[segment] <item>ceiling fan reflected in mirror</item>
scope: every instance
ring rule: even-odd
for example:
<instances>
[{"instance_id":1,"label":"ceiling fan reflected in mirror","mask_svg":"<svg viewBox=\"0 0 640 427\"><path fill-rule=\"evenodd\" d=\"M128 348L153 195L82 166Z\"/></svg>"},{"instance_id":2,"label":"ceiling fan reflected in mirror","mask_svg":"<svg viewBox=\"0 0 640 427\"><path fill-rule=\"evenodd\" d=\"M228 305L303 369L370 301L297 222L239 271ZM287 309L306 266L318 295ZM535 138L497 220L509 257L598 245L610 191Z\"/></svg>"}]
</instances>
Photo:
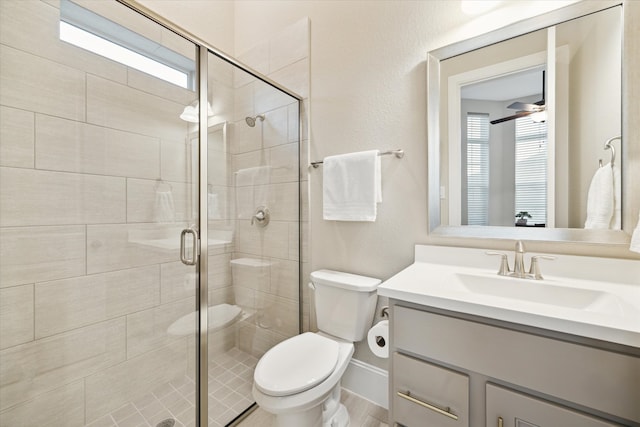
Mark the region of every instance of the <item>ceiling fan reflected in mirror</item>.
<instances>
[{"instance_id":1,"label":"ceiling fan reflected in mirror","mask_svg":"<svg viewBox=\"0 0 640 427\"><path fill-rule=\"evenodd\" d=\"M497 124L523 117L530 116L534 122L542 122L546 121L545 87L545 72L543 69L542 74L542 99L534 103L525 103L517 101L506 107L509 109L519 110L515 114L494 120L490 121L491 124Z\"/></svg>"}]
</instances>

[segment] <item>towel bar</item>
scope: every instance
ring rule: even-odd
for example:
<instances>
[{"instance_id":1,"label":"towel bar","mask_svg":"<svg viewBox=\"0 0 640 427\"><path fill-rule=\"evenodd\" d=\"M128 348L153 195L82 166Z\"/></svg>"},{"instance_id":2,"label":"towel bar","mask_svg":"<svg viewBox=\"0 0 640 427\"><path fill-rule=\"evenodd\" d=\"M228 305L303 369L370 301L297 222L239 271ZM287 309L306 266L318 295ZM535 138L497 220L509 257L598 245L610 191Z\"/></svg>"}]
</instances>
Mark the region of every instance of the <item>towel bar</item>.
<instances>
[{"instance_id":1,"label":"towel bar","mask_svg":"<svg viewBox=\"0 0 640 427\"><path fill-rule=\"evenodd\" d=\"M392 150L381 152L378 154L379 156L392 154L396 156L396 158L402 158L404 155L404 150L402 149L395 149L397 150ZM323 161L315 161L310 163L310 165L314 167L312 168L318 168L322 163L323 165Z\"/></svg>"}]
</instances>

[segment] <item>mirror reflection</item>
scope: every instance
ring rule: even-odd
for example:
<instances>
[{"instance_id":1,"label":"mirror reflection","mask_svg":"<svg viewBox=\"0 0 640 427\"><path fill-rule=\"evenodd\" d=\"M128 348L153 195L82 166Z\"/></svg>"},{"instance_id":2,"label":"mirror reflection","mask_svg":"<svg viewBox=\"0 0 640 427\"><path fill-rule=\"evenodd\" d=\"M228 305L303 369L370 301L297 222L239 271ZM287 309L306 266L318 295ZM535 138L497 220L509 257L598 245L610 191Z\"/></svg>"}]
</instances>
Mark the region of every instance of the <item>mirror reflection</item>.
<instances>
[{"instance_id":1,"label":"mirror reflection","mask_svg":"<svg viewBox=\"0 0 640 427\"><path fill-rule=\"evenodd\" d=\"M620 152L621 116L621 39L622 29L621 6L609 9L568 21L444 60L440 62L441 185L445 191L441 212L441 225L453 225L558 228L580 228L621 229L621 157L611 164L611 154Z\"/></svg>"}]
</instances>

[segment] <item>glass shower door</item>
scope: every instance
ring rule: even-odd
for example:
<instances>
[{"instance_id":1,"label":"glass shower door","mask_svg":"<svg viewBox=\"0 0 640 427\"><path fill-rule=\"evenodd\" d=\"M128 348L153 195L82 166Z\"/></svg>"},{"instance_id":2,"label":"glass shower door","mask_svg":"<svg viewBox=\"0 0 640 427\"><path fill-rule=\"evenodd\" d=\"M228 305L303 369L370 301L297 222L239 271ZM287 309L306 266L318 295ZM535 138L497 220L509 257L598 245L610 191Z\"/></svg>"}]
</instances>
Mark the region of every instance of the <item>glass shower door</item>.
<instances>
[{"instance_id":1,"label":"glass shower door","mask_svg":"<svg viewBox=\"0 0 640 427\"><path fill-rule=\"evenodd\" d=\"M74 426L157 425L165 420L174 420L176 426L196 425L196 268L180 262L180 232L198 223L198 150L191 137L198 128L189 115L197 98L196 45L116 2L1 0L0 11L0 426Z\"/></svg>"},{"instance_id":2,"label":"glass shower door","mask_svg":"<svg viewBox=\"0 0 640 427\"><path fill-rule=\"evenodd\" d=\"M275 344L299 333L300 302L299 275L299 235L300 231L299 186L299 103L297 99L213 53L208 54L208 98L211 110L208 125L207 182L208 285L209 317L207 378L209 426L224 426L243 414L254 402L251 392L255 367L260 357Z\"/></svg>"}]
</instances>

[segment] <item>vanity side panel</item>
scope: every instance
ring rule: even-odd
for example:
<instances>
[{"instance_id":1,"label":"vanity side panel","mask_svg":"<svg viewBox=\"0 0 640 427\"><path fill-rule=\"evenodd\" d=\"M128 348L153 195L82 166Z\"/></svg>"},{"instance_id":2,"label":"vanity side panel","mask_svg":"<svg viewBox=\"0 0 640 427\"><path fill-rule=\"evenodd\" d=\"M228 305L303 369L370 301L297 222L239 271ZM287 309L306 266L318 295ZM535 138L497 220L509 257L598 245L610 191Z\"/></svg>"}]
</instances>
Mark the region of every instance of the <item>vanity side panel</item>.
<instances>
[{"instance_id":1,"label":"vanity side panel","mask_svg":"<svg viewBox=\"0 0 640 427\"><path fill-rule=\"evenodd\" d=\"M392 327L393 344L396 348L504 381L622 418L640 422L640 358L602 350L590 347L463 320L399 306L395 306ZM420 339L416 339L415 330L420 330Z\"/></svg>"}]
</instances>

